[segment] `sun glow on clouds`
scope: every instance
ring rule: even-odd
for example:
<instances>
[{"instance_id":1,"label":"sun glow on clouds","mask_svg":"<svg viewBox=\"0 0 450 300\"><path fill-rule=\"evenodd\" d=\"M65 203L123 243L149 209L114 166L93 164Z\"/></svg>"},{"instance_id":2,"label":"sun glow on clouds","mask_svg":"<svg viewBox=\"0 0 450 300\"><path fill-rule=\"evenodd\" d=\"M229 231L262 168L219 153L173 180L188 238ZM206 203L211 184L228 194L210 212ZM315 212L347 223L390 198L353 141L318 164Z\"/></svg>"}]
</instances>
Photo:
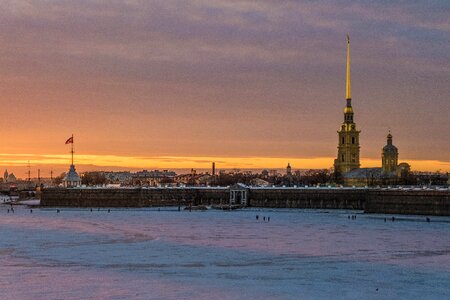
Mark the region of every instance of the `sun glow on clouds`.
<instances>
[{"instance_id":1,"label":"sun glow on clouds","mask_svg":"<svg viewBox=\"0 0 450 300\"><path fill-rule=\"evenodd\" d=\"M121 169L125 170L140 169L186 169L195 168L206 169L211 167L211 163L215 162L218 169L236 168L243 169L261 169L265 168L276 169L284 169L289 162L294 169L315 169L322 168L327 169L333 166L334 157L299 158L285 157L232 157L198 156L185 157L179 156L154 156L150 157L136 156L96 155L87 155L83 154L75 156L75 163L79 171L94 170L117 170ZM70 155L63 154L45 155L21 154L0 154L2 165L10 170L21 169L27 166L29 161L33 168L40 168L45 169L53 168L58 171L64 171L70 163ZM434 160L402 160L411 164L413 170L430 171L435 171L439 170L445 172L450 172L450 162L445 162ZM380 159L363 159L361 160L362 167L380 167L381 163Z\"/></svg>"}]
</instances>

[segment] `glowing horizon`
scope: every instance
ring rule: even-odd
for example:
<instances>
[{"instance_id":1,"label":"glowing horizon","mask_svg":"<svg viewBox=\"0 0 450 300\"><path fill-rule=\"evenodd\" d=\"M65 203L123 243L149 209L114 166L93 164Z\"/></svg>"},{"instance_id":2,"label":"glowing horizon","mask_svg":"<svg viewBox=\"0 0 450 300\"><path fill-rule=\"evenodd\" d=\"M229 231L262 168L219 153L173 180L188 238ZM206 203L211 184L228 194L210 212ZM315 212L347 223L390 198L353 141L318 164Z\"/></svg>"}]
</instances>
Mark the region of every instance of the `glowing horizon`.
<instances>
[{"instance_id":1,"label":"glowing horizon","mask_svg":"<svg viewBox=\"0 0 450 300\"><path fill-rule=\"evenodd\" d=\"M145 157L133 156L101 155L93 155L81 154L75 156L75 165L80 172L97 170L102 171L135 170L150 169L166 169L170 170L185 169L211 169L211 162L215 162L217 170L224 169L284 169L289 162L293 169L328 169L332 167L334 159L333 157L300 158L286 157L216 157L201 156L196 157L162 156ZM0 154L3 169L8 169L9 173L19 174L19 178L21 173L25 174L28 167L28 161L35 174L37 169L41 169L41 177L49 177L50 168L54 170L54 177L67 170L70 163L70 154L35 155L31 154ZM413 171L450 172L450 162L427 160L407 160L403 160L409 163ZM376 158L363 158L361 161L361 167L381 167L381 160Z\"/></svg>"}]
</instances>

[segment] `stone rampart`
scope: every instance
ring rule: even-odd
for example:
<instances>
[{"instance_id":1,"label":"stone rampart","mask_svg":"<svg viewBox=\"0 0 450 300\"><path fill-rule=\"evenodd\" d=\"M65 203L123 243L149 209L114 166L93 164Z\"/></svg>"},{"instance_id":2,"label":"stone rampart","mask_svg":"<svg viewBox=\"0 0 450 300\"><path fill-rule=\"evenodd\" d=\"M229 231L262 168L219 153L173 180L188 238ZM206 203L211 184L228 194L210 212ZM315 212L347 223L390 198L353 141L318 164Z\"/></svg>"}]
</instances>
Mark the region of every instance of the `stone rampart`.
<instances>
[{"instance_id":1,"label":"stone rampart","mask_svg":"<svg viewBox=\"0 0 450 300\"><path fill-rule=\"evenodd\" d=\"M189 203L196 205L202 204L206 205L228 203L229 193L227 189L223 188L139 188L75 188L71 189L57 188L51 188L42 190L41 199L41 206L96 207L138 207L161 206L172 206L185 205Z\"/></svg>"},{"instance_id":2,"label":"stone rampart","mask_svg":"<svg viewBox=\"0 0 450 300\"><path fill-rule=\"evenodd\" d=\"M314 188L248 188L248 205L255 207L280 208L348 209L363 210L368 213L407 214L440 215L450 216L450 190L407 190L357 189L344 188L340 189ZM41 206L70 207L138 207L161 206L198 205L229 204L230 189L218 187L193 188L186 187L182 188L80 188L69 189L57 188L43 189L41 196Z\"/></svg>"},{"instance_id":3,"label":"stone rampart","mask_svg":"<svg viewBox=\"0 0 450 300\"><path fill-rule=\"evenodd\" d=\"M250 206L277 208L304 208L327 209L352 209L363 210L366 198L366 189L334 189L312 188L256 188L250 190L249 199Z\"/></svg>"},{"instance_id":4,"label":"stone rampart","mask_svg":"<svg viewBox=\"0 0 450 300\"><path fill-rule=\"evenodd\" d=\"M432 215L450 216L450 190L370 190L367 194L365 209L365 213L407 214Z\"/></svg>"}]
</instances>

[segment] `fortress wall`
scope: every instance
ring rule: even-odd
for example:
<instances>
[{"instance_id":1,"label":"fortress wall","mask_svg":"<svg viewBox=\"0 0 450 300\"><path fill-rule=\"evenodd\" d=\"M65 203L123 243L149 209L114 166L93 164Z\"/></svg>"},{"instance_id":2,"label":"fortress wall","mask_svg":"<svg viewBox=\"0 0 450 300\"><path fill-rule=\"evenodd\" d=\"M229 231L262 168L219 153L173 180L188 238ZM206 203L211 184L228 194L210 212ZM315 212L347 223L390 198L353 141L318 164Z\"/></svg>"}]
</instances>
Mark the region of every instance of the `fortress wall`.
<instances>
[{"instance_id":1,"label":"fortress wall","mask_svg":"<svg viewBox=\"0 0 450 300\"><path fill-rule=\"evenodd\" d=\"M228 203L229 195L229 190L222 188L215 189L207 188L155 188L143 189L139 188L131 189L119 189L101 188L97 189L83 188L66 189L62 188L51 188L42 190L41 199L41 206L96 207L138 207L161 206L172 206L185 205L190 202L194 205L207 205L224 203Z\"/></svg>"},{"instance_id":2,"label":"fortress wall","mask_svg":"<svg viewBox=\"0 0 450 300\"><path fill-rule=\"evenodd\" d=\"M143 206L172 206L185 205L188 203L192 203L192 205L207 205L228 203L229 199L229 190L225 188L151 188L149 189L142 189Z\"/></svg>"},{"instance_id":3,"label":"fortress wall","mask_svg":"<svg viewBox=\"0 0 450 300\"><path fill-rule=\"evenodd\" d=\"M404 190L372 190L367 192L367 199L365 207L365 213L406 214L435 215L450 216L450 191L426 190L416 190L412 191Z\"/></svg>"},{"instance_id":4,"label":"fortress wall","mask_svg":"<svg viewBox=\"0 0 450 300\"><path fill-rule=\"evenodd\" d=\"M180 188L118 189L73 189L51 188L42 190L41 201L41 206L102 207L136 207L159 206L176 206L190 203L197 205L229 204L229 190L225 188ZM299 208L330 208L353 209L364 209L365 190L337 190L315 189L296 189L274 188L272 189L251 189L249 193L249 205L258 207Z\"/></svg>"},{"instance_id":5,"label":"fortress wall","mask_svg":"<svg viewBox=\"0 0 450 300\"><path fill-rule=\"evenodd\" d=\"M41 206L72 207L142 207L143 203L141 193L138 189L76 189L54 188L42 190L41 197Z\"/></svg>"},{"instance_id":6,"label":"fortress wall","mask_svg":"<svg viewBox=\"0 0 450 300\"><path fill-rule=\"evenodd\" d=\"M335 189L316 189L312 188L304 189L279 189L275 188L271 189L263 188L265 189L251 189L250 194L250 205L258 207L285 208L305 208L328 209L352 209L363 210L366 197L366 190L349 190L345 189L341 190Z\"/></svg>"},{"instance_id":7,"label":"fortress wall","mask_svg":"<svg viewBox=\"0 0 450 300\"><path fill-rule=\"evenodd\" d=\"M440 215L450 217L450 191L420 190L381 190L351 189L296 188L250 188L248 194L248 204L253 207L282 208L347 209L363 210L367 213ZM51 188L42 190L41 201L41 206L70 207L138 207L161 206L196 205L229 204L229 192L228 188L161 188L109 189L105 188L95 189L84 188L76 189Z\"/></svg>"}]
</instances>

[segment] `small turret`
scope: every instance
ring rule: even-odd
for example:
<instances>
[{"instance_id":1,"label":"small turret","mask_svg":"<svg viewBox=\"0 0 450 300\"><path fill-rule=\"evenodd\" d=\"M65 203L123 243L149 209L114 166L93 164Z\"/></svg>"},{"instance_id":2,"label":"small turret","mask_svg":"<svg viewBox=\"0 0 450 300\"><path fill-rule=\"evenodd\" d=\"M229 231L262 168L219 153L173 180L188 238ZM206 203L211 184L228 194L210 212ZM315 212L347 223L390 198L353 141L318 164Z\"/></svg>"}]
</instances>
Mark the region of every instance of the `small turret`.
<instances>
[{"instance_id":1,"label":"small turret","mask_svg":"<svg viewBox=\"0 0 450 300\"><path fill-rule=\"evenodd\" d=\"M77 172L76 171L75 166L72 164L71 163L69 170L69 171L63 179L63 186L69 188L73 187L77 187L81 186L81 179Z\"/></svg>"},{"instance_id":2,"label":"small turret","mask_svg":"<svg viewBox=\"0 0 450 300\"><path fill-rule=\"evenodd\" d=\"M398 164L398 149L393 144L393 138L390 132L387 136L387 144L383 147L382 152L382 165L383 173L392 173L396 172Z\"/></svg>"}]
</instances>

